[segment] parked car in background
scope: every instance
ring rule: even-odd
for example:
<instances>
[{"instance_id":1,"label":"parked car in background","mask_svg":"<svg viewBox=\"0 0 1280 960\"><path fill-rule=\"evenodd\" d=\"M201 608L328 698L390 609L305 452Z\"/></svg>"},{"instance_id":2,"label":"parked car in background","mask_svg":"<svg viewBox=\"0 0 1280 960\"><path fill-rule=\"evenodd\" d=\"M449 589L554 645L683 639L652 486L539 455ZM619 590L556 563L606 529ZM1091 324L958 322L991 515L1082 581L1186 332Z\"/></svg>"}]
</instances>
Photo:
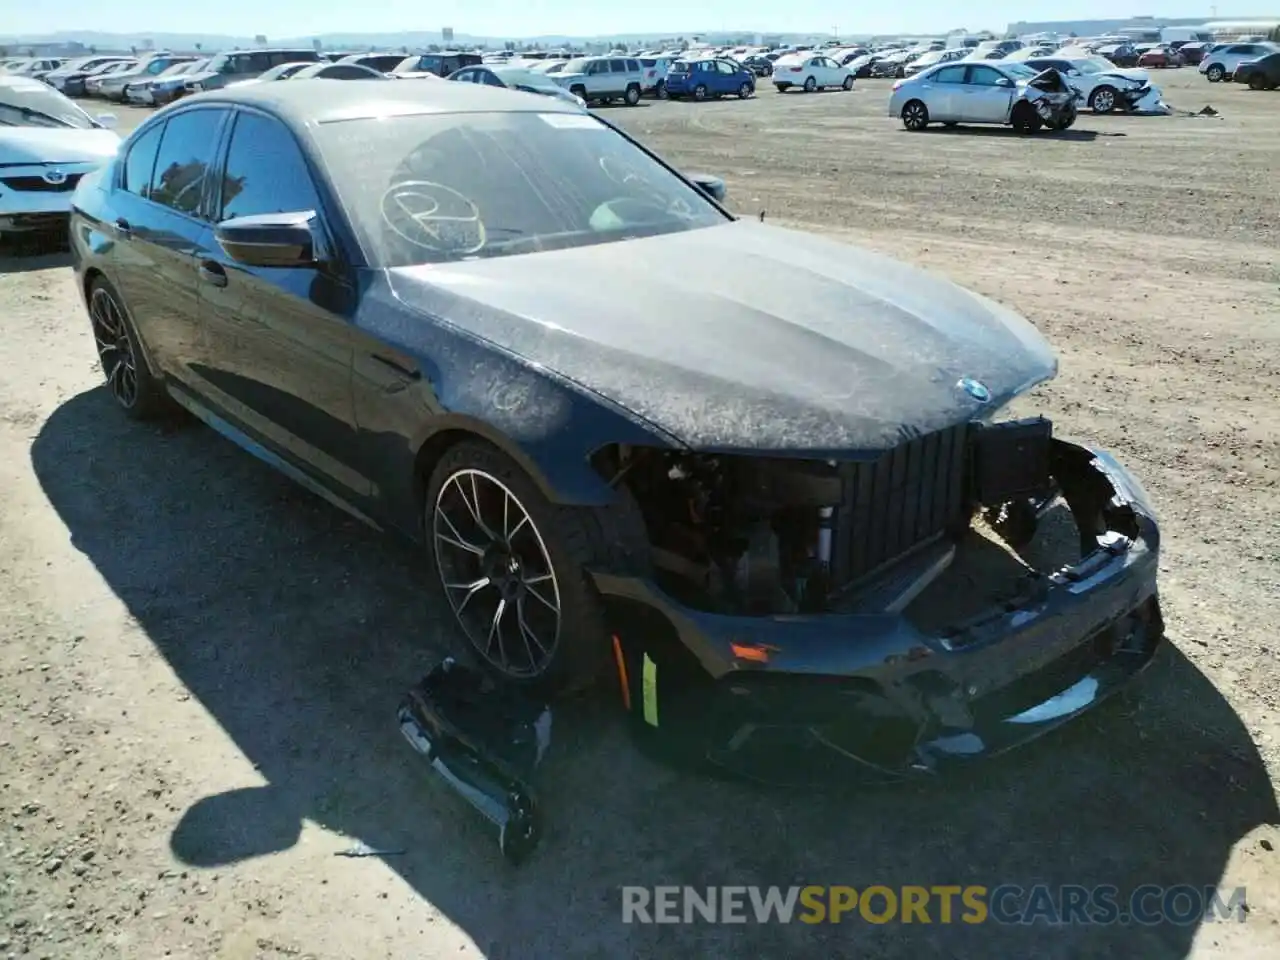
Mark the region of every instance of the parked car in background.
<instances>
[{"instance_id":1,"label":"parked car in background","mask_svg":"<svg viewBox=\"0 0 1280 960\"><path fill-rule=\"evenodd\" d=\"M1247 84L1252 90L1273 90L1280 86L1280 50L1255 60L1241 62L1234 71L1233 78L1234 82Z\"/></svg>"},{"instance_id":2,"label":"parked car in background","mask_svg":"<svg viewBox=\"0 0 1280 960\"><path fill-rule=\"evenodd\" d=\"M1151 93L1149 74L1142 68L1118 68L1104 58L1098 57L1074 58L1048 57L1022 61L1029 67L1037 71L1053 68L1063 74L1069 84L1080 93L1086 106L1095 113L1103 114L1112 112L1117 109L1132 110Z\"/></svg>"},{"instance_id":3,"label":"parked car in background","mask_svg":"<svg viewBox=\"0 0 1280 960\"><path fill-rule=\"evenodd\" d=\"M642 94L654 96L663 100L666 96L666 79L674 60L666 57L651 57L639 56L639 61L643 72L642 89Z\"/></svg>"},{"instance_id":4,"label":"parked car in background","mask_svg":"<svg viewBox=\"0 0 1280 960\"><path fill-rule=\"evenodd\" d=\"M356 64L367 67L379 73L391 73L404 61L405 55L401 53L367 53L361 54L357 53L346 56L337 61L339 63Z\"/></svg>"},{"instance_id":5,"label":"parked car in background","mask_svg":"<svg viewBox=\"0 0 1280 960\"><path fill-rule=\"evenodd\" d=\"M1242 63L1249 60L1255 60L1274 52L1280 51L1280 44L1265 42L1242 42L1223 44L1210 51L1200 62L1197 69L1211 82L1218 82L1232 77L1236 68Z\"/></svg>"},{"instance_id":6,"label":"parked car in background","mask_svg":"<svg viewBox=\"0 0 1280 960\"><path fill-rule=\"evenodd\" d=\"M283 64L299 62L316 63L325 59L313 48L275 48L224 52L213 57L206 72L198 79L192 78L185 87L192 93L222 88L238 81L256 78L272 68Z\"/></svg>"},{"instance_id":7,"label":"parked car in background","mask_svg":"<svg viewBox=\"0 0 1280 960\"><path fill-rule=\"evenodd\" d=\"M88 97L99 95L102 85L113 76L117 74L132 71L137 63L136 59L108 64L83 79L83 85L80 95ZM70 89L66 91L70 96ZM68 88L72 85L68 84Z\"/></svg>"},{"instance_id":8,"label":"parked car in background","mask_svg":"<svg viewBox=\"0 0 1280 960\"><path fill-rule=\"evenodd\" d=\"M906 65L924 54L914 54L900 50L877 59L871 66L871 78L900 78L905 75Z\"/></svg>"},{"instance_id":9,"label":"parked car in background","mask_svg":"<svg viewBox=\"0 0 1280 960\"><path fill-rule=\"evenodd\" d=\"M95 71L113 63L132 60L134 58L122 56L100 56L94 55L73 60L50 72L43 77L44 82L67 95L83 95L83 79ZM73 90L67 90L66 86L74 77Z\"/></svg>"},{"instance_id":10,"label":"parked car in background","mask_svg":"<svg viewBox=\"0 0 1280 960\"><path fill-rule=\"evenodd\" d=\"M547 59L538 62L529 68L534 72L549 76L561 72L569 60L553 59Z\"/></svg>"},{"instance_id":11,"label":"parked car in background","mask_svg":"<svg viewBox=\"0 0 1280 960\"><path fill-rule=\"evenodd\" d=\"M904 76L913 76L931 67L963 59L967 56L967 48L956 47L947 49L926 52L913 62L906 65L904 71Z\"/></svg>"},{"instance_id":12,"label":"parked car in background","mask_svg":"<svg viewBox=\"0 0 1280 960\"><path fill-rule=\"evenodd\" d=\"M682 60L673 64L667 78L666 95L672 99L690 99L700 101L732 95L744 100L755 93L755 74L744 66L727 58L704 58L690 61Z\"/></svg>"},{"instance_id":13,"label":"parked car in background","mask_svg":"<svg viewBox=\"0 0 1280 960\"><path fill-rule=\"evenodd\" d=\"M772 76L774 61L761 54L756 54L746 57L741 61L743 66L752 71L757 78L767 78Z\"/></svg>"},{"instance_id":14,"label":"parked car in background","mask_svg":"<svg viewBox=\"0 0 1280 960\"><path fill-rule=\"evenodd\" d=\"M619 99L631 107L639 103L644 84L643 70L638 60L630 57L614 56L579 57L569 61L561 71L554 75L554 80L588 103L608 103ZM669 92L671 79L669 74L667 81Z\"/></svg>"},{"instance_id":15,"label":"parked car in background","mask_svg":"<svg viewBox=\"0 0 1280 960\"><path fill-rule=\"evenodd\" d=\"M1200 41L1191 41L1181 45L1177 48L1186 65L1198 65L1201 60L1207 51L1213 45Z\"/></svg>"},{"instance_id":16,"label":"parked car in background","mask_svg":"<svg viewBox=\"0 0 1280 960\"><path fill-rule=\"evenodd\" d=\"M285 79L292 80L318 79L341 80L363 80L386 81L391 79L389 73L380 71L366 64L343 60L335 62L322 62L306 65Z\"/></svg>"},{"instance_id":17,"label":"parked car in background","mask_svg":"<svg viewBox=\"0 0 1280 960\"><path fill-rule=\"evenodd\" d=\"M83 109L49 86L33 78L14 74L0 74L0 234L65 230L72 193L80 178L114 157L121 139L108 128L116 121L109 113L92 119Z\"/></svg>"},{"instance_id":18,"label":"parked car in background","mask_svg":"<svg viewBox=\"0 0 1280 960\"><path fill-rule=\"evenodd\" d=\"M1149 68L1170 68L1183 66L1185 62L1180 54L1169 45L1158 45L1142 52L1138 58L1138 66Z\"/></svg>"},{"instance_id":19,"label":"parked car in background","mask_svg":"<svg viewBox=\"0 0 1280 960\"><path fill-rule=\"evenodd\" d=\"M194 63L184 72L176 75L156 78L150 85L149 92L152 104L156 106L162 106L195 92L194 85L198 83L203 86L204 81L215 76L209 68L214 58L210 57Z\"/></svg>"},{"instance_id":20,"label":"parked car in background","mask_svg":"<svg viewBox=\"0 0 1280 960\"><path fill-rule=\"evenodd\" d=\"M16 64L10 69L5 71L8 75L23 76L34 79L41 79L49 73L61 67L64 61L57 58L31 58Z\"/></svg>"},{"instance_id":21,"label":"parked car in background","mask_svg":"<svg viewBox=\"0 0 1280 960\"><path fill-rule=\"evenodd\" d=\"M512 89L522 92L547 96L572 103L584 109L588 106L583 99L573 94L549 77L525 68L494 63L465 67L445 79L454 82L468 82Z\"/></svg>"},{"instance_id":22,"label":"parked car in background","mask_svg":"<svg viewBox=\"0 0 1280 960\"><path fill-rule=\"evenodd\" d=\"M467 66L480 65L484 59L479 53L450 51L417 54L404 58L392 72L397 78L412 78L430 75L443 78Z\"/></svg>"},{"instance_id":23,"label":"parked car in background","mask_svg":"<svg viewBox=\"0 0 1280 960\"><path fill-rule=\"evenodd\" d=\"M318 62L300 61L294 61L278 64L255 77L237 81L227 85L238 87L250 84L266 83L275 82L291 78L305 68L320 65L333 65L336 61L322 60Z\"/></svg>"},{"instance_id":24,"label":"parked car in background","mask_svg":"<svg viewBox=\"0 0 1280 960\"><path fill-rule=\"evenodd\" d=\"M103 79L95 94L117 102L124 102L124 88L129 84L136 81L155 79L175 64L191 62L198 58L190 56L177 56L167 53L159 53L141 59L129 70L119 71Z\"/></svg>"},{"instance_id":25,"label":"parked car in background","mask_svg":"<svg viewBox=\"0 0 1280 960\"><path fill-rule=\"evenodd\" d=\"M1139 55L1134 45L1129 43L1122 43L1118 44L1105 44L1098 47L1095 52L1117 66L1126 68L1137 66Z\"/></svg>"},{"instance_id":26,"label":"parked car in background","mask_svg":"<svg viewBox=\"0 0 1280 960\"><path fill-rule=\"evenodd\" d=\"M1034 133L1044 126L1059 130L1069 128L1076 120L1079 95L1057 70L1038 71L1023 63L996 61L977 62L962 61L931 68L913 77L896 81L890 98L889 116L901 119L907 130L922 131L931 123L940 122L947 126L962 124L1007 124L1024 133Z\"/></svg>"},{"instance_id":27,"label":"parked car in background","mask_svg":"<svg viewBox=\"0 0 1280 960\"><path fill-rule=\"evenodd\" d=\"M209 58L180 62L172 65L154 78L135 79L125 85L123 92L123 99L127 104L154 105L156 101L153 95L154 85L174 81L181 82L193 74L201 72L209 62Z\"/></svg>"},{"instance_id":28,"label":"parked car in background","mask_svg":"<svg viewBox=\"0 0 1280 960\"><path fill-rule=\"evenodd\" d=\"M841 66L825 55L805 52L781 57L774 63L773 83L779 92L785 92L796 86L806 93L828 88L841 88L847 91L853 89L855 73L850 67Z\"/></svg>"}]
</instances>

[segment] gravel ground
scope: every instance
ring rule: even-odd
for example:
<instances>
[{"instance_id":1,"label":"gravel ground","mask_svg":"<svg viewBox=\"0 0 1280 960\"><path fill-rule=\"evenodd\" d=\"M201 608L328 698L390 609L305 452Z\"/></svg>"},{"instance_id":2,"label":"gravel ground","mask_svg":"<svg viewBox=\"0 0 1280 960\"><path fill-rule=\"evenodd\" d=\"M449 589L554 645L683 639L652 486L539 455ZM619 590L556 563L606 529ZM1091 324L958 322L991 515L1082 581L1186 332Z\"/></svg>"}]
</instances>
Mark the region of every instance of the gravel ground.
<instances>
[{"instance_id":1,"label":"gravel ground","mask_svg":"<svg viewBox=\"0 0 1280 960\"><path fill-rule=\"evenodd\" d=\"M724 175L735 207L905 258L1010 304L1031 318L1061 351L1062 375L1024 404L1119 453L1139 474L1164 513L1162 587L1171 645L1135 692L1030 748L944 783L815 796L696 780L653 765L632 750L608 704L580 704L560 717L548 777L549 832L539 857L516 873L502 866L492 836L411 757L391 718L399 694L445 642L412 552L367 532L201 428L161 432L127 423L108 407L70 272L61 256L0 256L0 310L9 347L0 387L0 715L0 955L57 958L441 957L822 956L1276 956L1280 951L1279 711L1276 624L1280 616L1280 268L1280 193L1276 189L1280 96L1209 84L1187 70L1159 74L1172 104L1192 112L1211 102L1222 117L1084 117L1069 134L1021 139L997 129L907 133L885 115L888 83L862 82L854 93L761 95L748 103L656 104L606 114L681 166ZM716 884L1184 884L1248 888L1246 923L1084 926L899 924L626 926L620 922L621 884ZM334 857L357 839L404 852L377 860ZM146 114L120 109L127 128Z\"/></svg>"}]
</instances>

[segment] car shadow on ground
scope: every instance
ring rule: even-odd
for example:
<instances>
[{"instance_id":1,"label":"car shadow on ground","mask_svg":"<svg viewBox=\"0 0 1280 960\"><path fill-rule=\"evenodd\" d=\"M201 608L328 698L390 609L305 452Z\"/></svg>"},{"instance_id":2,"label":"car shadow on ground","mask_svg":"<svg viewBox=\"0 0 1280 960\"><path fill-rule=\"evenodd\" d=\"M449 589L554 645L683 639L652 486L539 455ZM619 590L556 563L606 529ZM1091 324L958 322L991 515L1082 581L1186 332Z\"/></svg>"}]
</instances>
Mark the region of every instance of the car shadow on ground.
<instances>
[{"instance_id":1,"label":"car shadow on ground","mask_svg":"<svg viewBox=\"0 0 1280 960\"><path fill-rule=\"evenodd\" d=\"M17 234L0 239L0 275L22 273L68 266L72 263L66 238L61 236L29 235Z\"/></svg>"},{"instance_id":2,"label":"car shadow on ground","mask_svg":"<svg viewBox=\"0 0 1280 960\"><path fill-rule=\"evenodd\" d=\"M958 136L1021 139L1028 139L1028 135L1007 127L966 125L951 127L931 124L925 132L937 136ZM1103 137L1123 137L1128 135L1122 132L1101 132L1092 130L1072 129L1057 131L1041 128L1031 139L1045 138L1062 141L1090 142Z\"/></svg>"},{"instance_id":3,"label":"car shadow on ground","mask_svg":"<svg viewBox=\"0 0 1280 960\"><path fill-rule=\"evenodd\" d=\"M853 937L867 956L913 958L921 956L1182 957L1188 952L1196 925L944 925L935 903L930 924L870 923L853 915L840 924L623 925L622 885L959 885L1111 884L1126 892L1142 884L1215 886L1236 841L1278 815L1265 768L1238 717L1210 682L1172 645L1140 681L1140 697L1119 699L1028 748L945 780L860 791L822 790L765 789L684 774L659 766L632 747L607 692L559 711L542 785L549 824L542 848L524 868L507 868L486 825L441 785L402 741L393 718L400 695L444 649L442 618L431 607L417 553L361 526L197 425L165 431L125 420L100 387L68 400L46 421L33 445L33 466L44 491L72 536L181 680L267 781L265 786L214 793L187 809L170 835L174 854L194 867L227 864L294 845L304 818L377 847L403 849L385 862L492 957L846 956Z\"/></svg>"}]
</instances>

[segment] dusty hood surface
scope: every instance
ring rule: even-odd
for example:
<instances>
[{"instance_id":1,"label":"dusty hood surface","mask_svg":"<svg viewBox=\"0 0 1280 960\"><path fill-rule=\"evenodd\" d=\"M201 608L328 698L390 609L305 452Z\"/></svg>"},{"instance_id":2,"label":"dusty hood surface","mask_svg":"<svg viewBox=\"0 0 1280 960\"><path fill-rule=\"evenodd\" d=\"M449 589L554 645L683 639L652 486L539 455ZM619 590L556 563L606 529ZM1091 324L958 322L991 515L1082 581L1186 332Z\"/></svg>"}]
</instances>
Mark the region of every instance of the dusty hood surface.
<instances>
[{"instance_id":1,"label":"dusty hood surface","mask_svg":"<svg viewBox=\"0 0 1280 960\"><path fill-rule=\"evenodd\" d=\"M388 271L393 293L406 304L501 345L636 413L694 448L811 451L885 449L913 436L993 411L1013 396L1056 373L1056 359L1030 323L987 299L891 259L800 232L742 221L677 234L559 251ZM985 405L960 386L961 379L976 379L990 391Z\"/></svg>"},{"instance_id":2,"label":"dusty hood surface","mask_svg":"<svg viewBox=\"0 0 1280 960\"><path fill-rule=\"evenodd\" d=\"M115 156L121 141L117 134L109 130L60 127L0 127L0 164L101 162Z\"/></svg>"}]
</instances>

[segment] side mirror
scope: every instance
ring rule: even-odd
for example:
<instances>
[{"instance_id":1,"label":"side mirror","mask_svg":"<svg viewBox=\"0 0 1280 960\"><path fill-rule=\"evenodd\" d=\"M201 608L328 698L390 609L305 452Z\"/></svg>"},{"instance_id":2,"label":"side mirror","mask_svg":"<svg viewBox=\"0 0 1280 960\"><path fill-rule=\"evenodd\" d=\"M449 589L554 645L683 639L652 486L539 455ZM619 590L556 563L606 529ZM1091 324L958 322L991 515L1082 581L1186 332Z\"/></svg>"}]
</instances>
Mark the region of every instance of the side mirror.
<instances>
[{"instance_id":1,"label":"side mirror","mask_svg":"<svg viewBox=\"0 0 1280 960\"><path fill-rule=\"evenodd\" d=\"M727 186L721 178L709 174L696 173L686 175L697 187L718 203L723 203L727 196Z\"/></svg>"},{"instance_id":2,"label":"side mirror","mask_svg":"<svg viewBox=\"0 0 1280 960\"><path fill-rule=\"evenodd\" d=\"M316 215L314 210L285 213L263 214L225 220L215 227L214 234L219 244L230 258L241 264L260 267L302 267L314 265L314 236L312 230Z\"/></svg>"},{"instance_id":3,"label":"side mirror","mask_svg":"<svg viewBox=\"0 0 1280 960\"><path fill-rule=\"evenodd\" d=\"M96 115L96 122L102 127L109 130L115 128L118 124L118 118L114 113L104 112Z\"/></svg>"},{"instance_id":4,"label":"side mirror","mask_svg":"<svg viewBox=\"0 0 1280 960\"><path fill-rule=\"evenodd\" d=\"M1006 77L1000 77L996 82L996 86L1007 88L1010 88L1014 86L1014 82Z\"/></svg>"}]
</instances>

